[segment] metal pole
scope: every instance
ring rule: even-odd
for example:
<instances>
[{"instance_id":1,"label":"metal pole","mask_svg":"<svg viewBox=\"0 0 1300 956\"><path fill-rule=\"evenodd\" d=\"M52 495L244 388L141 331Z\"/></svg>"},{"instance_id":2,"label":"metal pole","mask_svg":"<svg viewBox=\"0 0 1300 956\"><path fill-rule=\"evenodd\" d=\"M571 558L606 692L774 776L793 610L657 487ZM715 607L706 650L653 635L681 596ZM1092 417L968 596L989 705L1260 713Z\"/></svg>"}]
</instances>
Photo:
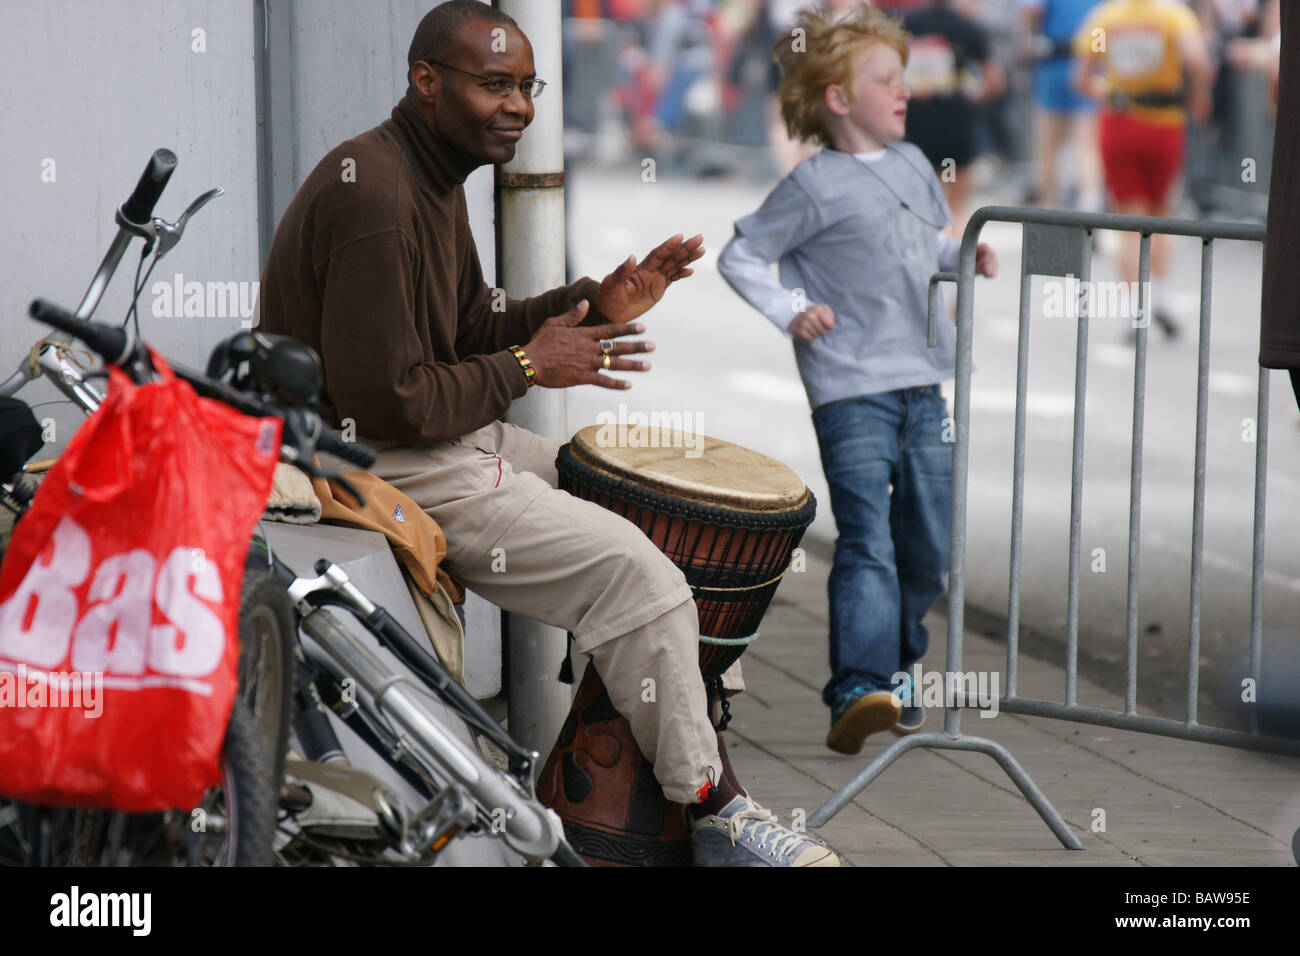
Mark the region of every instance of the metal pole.
<instances>
[{"instance_id":1,"label":"metal pole","mask_svg":"<svg viewBox=\"0 0 1300 956\"><path fill-rule=\"evenodd\" d=\"M967 222L959 255L956 313L956 360L953 411L955 439L951 488L950 545L948 603L947 671L954 674L962 671L964 631L964 603L968 493L971 356L973 341L973 294L978 237L986 219L978 210ZM952 737L961 734L961 713L958 707L947 707L944 732Z\"/></svg>"},{"instance_id":2,"label":"metal pole","mask_svg":"<svg viewBox=\"0 0 1300 956\"><path fill-rule=\"evenodd\" d=\"M1208 419L1208 380L1210 345L1212 258L1212 240L1206 239L1202 243L1200 322L1198 341L1198 370L1191 559L1187 702L1186 720L1189 726L1197 722L1202 596L1205 496Z\"/></svg>"},{"instance_id":3,"label":"metal pole","mask_svg":"<svg viewBox=\"0 0 1300 956\"><path fill-rule=\"evenodd\" d=\"M1143 232L1140 239L1138 297L1138 324L1134 363L1134 392L1132 426L1126 612L1126 713L1136 713L1138 603L1140 558L1140 536L1146 369L1149 324L1152 305L1147 294L1149 282L1151 234Z\"/></svg>"},{"instance_id":4,"label":"metal pole","mask_svg":"<svg viewBox=\"0 0 1300 956\"><path fill-rule=\"evenodd\" d=\"M1260 366L1258 377L1254 503L1250 630L1250 650L1249 675L1255 683L1256 702L1258 698L1261 673L1263 602L1263 581L1265 542L1265 512L1267 477L1267 458L1269 399L1269 369ZM1258 733L1258 705L1250 707L1250 729Z\"/></svg>"},{"instance_id":5,"label":"metal pole","mask_svg":"<svg viewBox=\"0 0 1300 956\"><path fill-rule=\"evenodd\" d=\"M496 0L495 6L515 19L532 45L537 74L548 82L547 96L538 100L535 118L519 143L514 160L497 170L499 243L498 280L509 297L527 297L565 284L565 240L561 41L561 12L559 0ZM509 729L515 740L545 756L554 743L571 703L571 688L556 679L567 648L565 631L525 618L509 614L504 638L508 641L506 680ZM568 439L565 393L559 391L534 389L511 408L506 420L535 433L558 439Z\"/></svg>"},{"instance_id":6,"label":"metal pole","mask_svg":"<svg viewBox=\"0 0 1300 956\"><path fill-rule=\"evenodd\" d=\"M1089 323L1092 306L1090 263L1091 243L1086 243L1083 249L1077 317L1076 363L1074 404L1068 587L1067 596L1066 676L1066 701L1069 706L1075 703L1077 683L1078 631L1083 480L1083 463L1085 443L1085 425L1087 350Z\"/></svg>"},{"instance_id":7,"label":"metal pole","mask_svg":"<svg viewBox=\"0 0 1300 956\"><path fill-rule=\"evenodd\" d=\"M297 189L294 179L294 161L297 154L296 130L294 122L293 58L290 46L294 33L295 6L291 1L256 0L254 7L254 49L257 138L259 230L259 266L264 267L277 224Z\"/></svg>"},{"instance_id":8,"label":"metal pole","mask_svg":"<svg viewBox=\"0 0 1300 956\"><path fill-rule=\"evenodd\" d=\"M1006 688L1006 696L1013 697L1017 692L1018 666L1018 643L1021 600L1021 566L1022 562L1026 418L1029 342L1029 324L1031 308L1032 274L1022 268L1019 307L1014 452L1008 606Z\"/></svg>"}]
</instances>

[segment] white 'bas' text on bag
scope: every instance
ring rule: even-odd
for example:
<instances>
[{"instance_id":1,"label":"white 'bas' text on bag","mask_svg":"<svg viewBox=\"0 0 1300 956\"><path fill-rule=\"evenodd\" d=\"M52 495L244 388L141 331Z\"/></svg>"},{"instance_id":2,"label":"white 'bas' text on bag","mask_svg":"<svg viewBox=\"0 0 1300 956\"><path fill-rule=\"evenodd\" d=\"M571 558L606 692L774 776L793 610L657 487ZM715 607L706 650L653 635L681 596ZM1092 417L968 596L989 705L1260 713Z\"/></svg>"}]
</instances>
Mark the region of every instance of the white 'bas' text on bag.
<instances>
[{"instance_id":1,"label":"white 'bas' text on bag","mask_svg":"<svg viewBox=\"0 0 1300 956\"><path fill-rule=\"evenodd\" d=\"M195 561L195 548L174 547L159 566L151 552L140 548L111 555L98 563L83 606L75 592L91 575L92 547L87 531L66 515L54 530L48 562L37 558L14 594L0 606L0 663L15 661L49 669L63 662L71 649L72 669L106 673L105 684L133 690L149 686L179 686L208 695L211 686L199 679L214 672L227 646L222 618L206 602L221 602L223 590L218 568L213 561ZM155 608L167 623L155 624Z\"/></svg>"}]
</instances>

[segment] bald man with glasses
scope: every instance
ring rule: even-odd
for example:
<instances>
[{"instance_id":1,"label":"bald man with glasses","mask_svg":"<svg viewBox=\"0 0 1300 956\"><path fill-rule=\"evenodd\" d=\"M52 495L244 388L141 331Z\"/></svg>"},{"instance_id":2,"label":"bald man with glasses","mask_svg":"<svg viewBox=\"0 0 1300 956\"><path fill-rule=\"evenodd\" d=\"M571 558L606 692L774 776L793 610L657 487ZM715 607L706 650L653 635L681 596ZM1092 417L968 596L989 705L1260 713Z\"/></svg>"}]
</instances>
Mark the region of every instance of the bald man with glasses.
<instances>
[{"instance_id":1,"label":"bald man with glasses","mask_svg":"<svg viewBox=\"0 0 1300 956\"><path fill-rule=\"evenodd\" d=\"M496 292L485 283L468 220L462 183L474 168L511 160L545 85L535 74L531 44L511 18L475 0L450 0L421 20L408 55L408 90L388 121L331 151L307 178L277 228L260 289L262 328L301 339L323 356L327 401L336 422L352 419L359 439L381 450L373 471L419 504L446 532L448 569L472 589L503 609L572 631L575 652L588 654L669 800L689 805L696 865L785 866L839 865L830 849L781 825L743 792L710 721L698 661L698 615L684 575L636 527L620 516L556 489L558 443L499 420L531 387L630 387L605 371L648 371L639 320L703 253L701 237L673 236L637 263L632 256L599 282L588 278L521 301ZM644 678L655 679L656 700L640 700Z\"/></svg>"}]
</instances>

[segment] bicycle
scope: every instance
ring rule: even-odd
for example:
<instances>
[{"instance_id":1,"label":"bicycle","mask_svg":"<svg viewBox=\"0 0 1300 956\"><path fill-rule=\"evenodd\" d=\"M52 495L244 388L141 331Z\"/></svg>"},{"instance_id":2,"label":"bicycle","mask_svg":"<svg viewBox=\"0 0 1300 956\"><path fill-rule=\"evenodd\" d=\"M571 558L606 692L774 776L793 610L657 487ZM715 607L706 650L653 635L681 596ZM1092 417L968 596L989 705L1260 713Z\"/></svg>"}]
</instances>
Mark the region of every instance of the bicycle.
<instances>
[{"instance_id":1,"label":"bicycle","mask_svg":"<svg viewBox=\"0 0 1300 956\"><path fill-rule=\"evenodd\" d=\"M278 849L282 858L297 837L302 839L294 851L305 862L315 854L363 862L428 863L459 834L492 833L530 862L580 862L564 840L561 820L536 799L534 778L539 754L518 746L421 643L354 585L342 568L323 557L315 563L315 577L298 576L261 537L254 544L267 561L246 577L246 592L259 595L253 607L271 620L283 621L279 593L292 601L294 629L311 640L300 642L296 662L299 708L294 721L295 737L306 760L293 763L292 771L309 784L283 793L287 825L305 788L330 786L325 769L347 779L343 794L370 785L368 804L379 822L359 852L357 832L339 833L332 844L299 826ZM201 393L251 415L280 417L283 422L282 457L311 474L333 478L358 497L344 477L331 476L310 462L319 450L357 462L373 460L364 447L342 442L311 409L272 403L270 394L314 398L320 383L319 358L306 346L283 337L244 332L218 346L209 370L223 362L249 368L230 385L173 364L173 371ZM333 765L343 750L319 695L323 687L327 700L358 736L428 802L411 810L390 789L364 771ZM81 320L39 300L32 305L32 315L79 338L106 361L133 369L145 359L138 345L124 362L123 331ZM438 701L505 755L504 770L460 739L429 703ZM394 661L385 660L326 609L345 609Z\"/></svg>"},{"instance_id":2,"label":"bicycle","mask_svg":"<svg viewBox=\"0 0 1300 956\"><path fill-rule=\"evenodd\" d=\"M253 617L241 622L240 691L228 725L222 761L222 785L206 794L201 805L189 814L131 815L75 808L33 807L0 800L0 863L50 865L196 863L255 865L268 862L275 805L272 768L267 756L283 745L287 731L292 659L290 646ZM211 189L191 203L174 224L152 217L154 209L177 163L171 150L156 150L130 197L116 210L117 231L77 309L77 318L92 316L133 239L145 239L132 300L123 328L135 317L138 296L156 263L179 243L189 218L223 190ZM89 380L101 373L86 373L72 360L68 335L41 338L29 359L0 386L0 396L10 396L42 373L81 410L92 414L103 398ZM36 493L36 482L24 470L0 483L0 503L20 519ZM116 359L126 356L126 332L114 329L123 338ZM155 258L141 280L140 273L151 251Z\"/></svg>"},{"instance_id":3,"label":"bicycle","mask_svg":"<svg viewBox=\"0 0 1300 956\"><path fill-rule=\"evenodd\" d=\"M291 764L276 851L282 862L430 863L458 834L494 834L527 861L582 865L566 842L559 818L538 802L534 787L539 755L520 747L417 639L356 586L340 566L324 558L314 561L314 578L297 574L263 534L255 541L248 572L256 590L267 595L266 612L275 615L276 588L291 601L295 629L301 634L295 683L294 744L304 759ZM217 346L207 372L252 401L266 403L273 395L297 404L286 417L286 443L301 461L309 457L318 420L296 417L318 400L322 379L319 357L305 345L283 337L244 332ZM409 789L405 798L352 762L333 724L354 731L353 754L362 746L392 770ZM309 820L293 799L314 788L353 803L347 824L326 815ZM475 745L474 734L497 750L507 765L502 769ZM344 479L343 489L360 498Z\"/></svg>"},{"instance_id":4,"label":"bicycle","mask_svg":"<svg viewBox=\"0 0 1300 956\"><path fill-rule=\"evenodd\" d=\"M245 579L241 607L241 636L248 645L271 649L241 671L241 689L261 688L270 698L262 703L263 733L276 756L275 780L280 780L289 730L279 702L294 698L294 743L306 759L292 763L291 784L282 788L275 858L281 862L431 862L456 836L484 832L498 837L528 861L583 865L565 841L559 818L535 799L536 753L521 749L420 643L353 585L340 567L322 559L316 563L316 578L300 578L279 561L263 536L253 552L266 557L264 568L253 561ZM355 493L342 477L328 475L311 463L317 449L366 467L374 460L371 451L339 439L312 410L321 386L320 361L308 347L281 337L242 332L215 347L205 377L173 363L173 371L201 393L251 415L280 417L284 423L281 458L312 474L333 478ZM32 315L84 341L108 363L142 372L143 352L122 330L91 323L38 300ZM345 722L364 746L398 774L420 805L414 808L369 773L340 764L344 751L330 720ZM346 826L328 816L306 820L314 802L312 788L325 797L349 799L374 821ZM97 402L97 393L61 354L48 359L59 371L61 389L85 408ZM385 659L325 609L344 608L392 659ZM508 766L499 768L476 747L467 727L500 750ZM245 677L272 657L271 676ZM322 688L340 716L331 718L319 695ZM282 648L294 644L292 663L283 665ZM292 693L284 692L284 675L293 670ZM350 681L360 686L359 701L345 690ZM257 632L256 639L245 637L244 628ZM309 641L295 641L299 630Z\"/></svg>"}]
</instances>

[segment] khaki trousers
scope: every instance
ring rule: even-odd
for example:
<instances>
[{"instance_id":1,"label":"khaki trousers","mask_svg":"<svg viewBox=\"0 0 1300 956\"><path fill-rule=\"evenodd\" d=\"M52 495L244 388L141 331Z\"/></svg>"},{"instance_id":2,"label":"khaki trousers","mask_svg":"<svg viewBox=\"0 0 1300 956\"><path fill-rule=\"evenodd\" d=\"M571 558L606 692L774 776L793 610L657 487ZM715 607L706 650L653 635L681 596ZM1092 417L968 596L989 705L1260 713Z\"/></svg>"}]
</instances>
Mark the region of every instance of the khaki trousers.
<instances>
[{"instance_id":1,"label":"khaki trousers","mask_svg":"<svg viewBox=\"0 0 1300 956\"><path fill-rule=\"evenodd\" d=\"M698 617L689 586L680 570L633 524L606 509L558 490L555 460L561 443L504 423L496 423L456 440L431 446L399 446L381 452L371 470L409 496L440 524L448 541L448 569L469 587L501 608L573 632L575 650L590 655L615 707L629 722L634 739L655 768L656 776L669 800L692 804L705 780L720 780L721 768L714 731L706 713L706 696L698 665Z\"/></svg>"}]
</instances>

